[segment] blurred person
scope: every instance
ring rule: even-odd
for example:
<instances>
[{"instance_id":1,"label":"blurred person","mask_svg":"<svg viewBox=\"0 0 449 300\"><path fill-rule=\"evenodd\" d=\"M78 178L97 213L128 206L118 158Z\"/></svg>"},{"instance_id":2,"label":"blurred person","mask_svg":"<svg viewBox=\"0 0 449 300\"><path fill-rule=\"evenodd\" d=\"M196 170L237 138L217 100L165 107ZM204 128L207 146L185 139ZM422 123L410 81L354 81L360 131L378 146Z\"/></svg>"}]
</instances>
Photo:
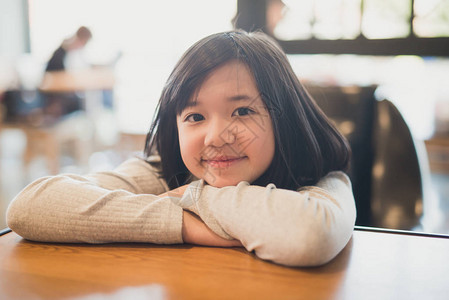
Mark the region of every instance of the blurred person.
<instances>
[{"instance_id":1,"label":"blurred person","mask_svg":"<svg viewBox=\"0 0 449 300\"><path fill-rule=\"evenodd\" d=\"M66 70L66 63L65 61L68 53L72 51L79 50L83 49L86 45L92 38L92 34L90 30L85 26L81 26L74 35L69 38L65 39L62 43L54 52L52 56L48 62L45 70L46 72L57 71L61 71Z\"/></svg>"},{"instance_id":2,"label":"blurred person","mask_svg":"<svg viewBox=\"0 0 449 300\"><path fill-rule=\"evenodd\" d=\"M267 2L266 21L266 29L268 34L272 36L274 36L274 32L276 27L281 20L283 19L284 15L285 3L281 0L271 0Z\"/></svg>"},{"instance_id":3,"label":"blurred person","mask_svg":"<svg viewBox=\"0 0 449 300\"><path fill-rule=\"evenodd\" d=\"M54 52L47 64L45 71L48 72L58 72L65 71L69 69L77 68L76 64L71 64L68 62L70 59L70 55L82 50L92 38L92 33L86 26L81 26L72 36L64 40L58 48ZM83 94L72 92L65 92L63 93L46 93L43 95L44 101L43 109L44 117L44 123L49 124L53 123L62 117L82 109ZM81 63L84 68L88 64ZM82 60L78 60L78 66Z\"/></svg>"},{"instance_id":4,"label":"blurred person","mask_svg":"<svg viewBox=\"0 0 449 300\"><path fill-rule=\"evenodd\" d=\"M252 31L261 30L270 36L274 36L275 29L279 22L283 19L286 6L282 0L265 0L265 15L256 14L254 17L254 12L251 5L244 5L240 7L237 13L233 18L231 22L234 29L240 29Z\"/></svg>"}]
</instances>

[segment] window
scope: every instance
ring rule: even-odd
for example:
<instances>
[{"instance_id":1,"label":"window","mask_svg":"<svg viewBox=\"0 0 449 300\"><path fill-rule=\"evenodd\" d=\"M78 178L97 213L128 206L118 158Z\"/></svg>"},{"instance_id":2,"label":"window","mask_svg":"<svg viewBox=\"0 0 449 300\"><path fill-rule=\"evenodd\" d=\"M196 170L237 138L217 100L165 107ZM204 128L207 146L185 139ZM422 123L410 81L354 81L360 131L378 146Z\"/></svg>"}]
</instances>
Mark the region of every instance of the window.
<instances>
[{"instance_id":1,"label":"window","mask_svg":"<svg viewBox=\"0 0 449 300\"><path fill-rule=\"evenodd\" d=\"M261 28L278 39L281 45L287 53L295 53L312 54L318 53L341 54L394 55L449 56L449 0L299 0L267 0L263 1L245 0L239 0L239 15L243 18L253 18L250 28L242 28L247 29ZM262 18L246 13L244 9L257 12L261 10L265 14ZM259 7L264 6L264 11ZM256 22L262 20L261 24Z\"/></svg>"}]
</instances>

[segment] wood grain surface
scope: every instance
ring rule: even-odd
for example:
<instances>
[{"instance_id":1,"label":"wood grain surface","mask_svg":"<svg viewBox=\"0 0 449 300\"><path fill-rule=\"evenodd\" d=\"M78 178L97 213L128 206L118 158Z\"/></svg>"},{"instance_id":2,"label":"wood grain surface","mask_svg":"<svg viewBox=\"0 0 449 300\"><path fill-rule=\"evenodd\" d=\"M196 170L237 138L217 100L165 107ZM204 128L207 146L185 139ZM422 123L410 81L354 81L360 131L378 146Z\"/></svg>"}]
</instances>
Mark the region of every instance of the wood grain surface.
<instances>
[{"instance_id":1,"label":"wood grain surface","mask_svg":"<svg viewBox=\"0 0 449 300\"><path fill-rule=\"evenodd\" d=\"M324 266L313 268L290 268L263 261L247 251L237 248L228 249L185 245L119 244L94 245L41 243L26 241L14 233L9 233L0 237L0 299L103 299L107 298L120 299L396 299L446 299L449 294L449 239L374 232L355 231L350 243L334 260Z\"/></svg>"}]
</instances>

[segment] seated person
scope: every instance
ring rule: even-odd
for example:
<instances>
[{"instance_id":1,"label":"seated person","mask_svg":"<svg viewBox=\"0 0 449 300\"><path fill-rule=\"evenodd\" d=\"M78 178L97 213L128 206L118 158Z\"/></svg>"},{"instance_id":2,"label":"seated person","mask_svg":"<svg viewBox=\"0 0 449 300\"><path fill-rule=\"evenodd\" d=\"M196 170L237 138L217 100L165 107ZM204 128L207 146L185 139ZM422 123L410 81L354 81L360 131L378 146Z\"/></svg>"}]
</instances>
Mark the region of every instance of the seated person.
<instances>
[{"instance_id":1,"label":"seated person","mask_svg":"<svg viewBox=\"0 0 449 300\"><path fill-rule=\"evenodd\" d=\"M79 110L82 108L82 96L77 93L45 93L43 98L44 104L44 114L48 122L56 121L63 116ZM66 64L67 57L70 52L83 49L92 37L91 31L87 27L81 26L73 36L64 40L60 46L56 49L48 62L45 70L46 72L63 71L67 69Z\"/></svg>"}]
</instances>

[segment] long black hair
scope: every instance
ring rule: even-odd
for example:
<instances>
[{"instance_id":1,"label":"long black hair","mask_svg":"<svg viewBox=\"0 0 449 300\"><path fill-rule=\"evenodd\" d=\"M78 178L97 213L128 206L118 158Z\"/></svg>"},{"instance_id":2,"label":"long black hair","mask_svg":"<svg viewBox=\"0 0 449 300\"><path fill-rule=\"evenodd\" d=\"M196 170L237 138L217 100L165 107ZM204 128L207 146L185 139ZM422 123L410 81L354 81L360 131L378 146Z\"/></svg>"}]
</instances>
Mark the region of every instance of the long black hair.
<instances>
[{"instance_id":1,"label":"long black hair","mask_svg":"<svg viewBox=\"0 0 449 300\"><path fill-rule=\"evenodd\" d=\"M210 73L227 62L237 60L247 65L255 80L258 89L271 117L275 139L275 154L271 164L264 174L251 184L263 186L273 182L277 187L294 190L302 186L314 184L327 173L334 170L347 170L350 158L350 148L346 140L335 128L314 101L299 81L292 69L285 54L273 39L260 32L230 31L211 35L197 42L186 51L175 67L164 86L151 127L146 137L145 155L159 154L161 158L160 174L172 189L189 182L191 175L181 158L176 118L187 105L189 100Z\"/></svg>"}]
</instances>

